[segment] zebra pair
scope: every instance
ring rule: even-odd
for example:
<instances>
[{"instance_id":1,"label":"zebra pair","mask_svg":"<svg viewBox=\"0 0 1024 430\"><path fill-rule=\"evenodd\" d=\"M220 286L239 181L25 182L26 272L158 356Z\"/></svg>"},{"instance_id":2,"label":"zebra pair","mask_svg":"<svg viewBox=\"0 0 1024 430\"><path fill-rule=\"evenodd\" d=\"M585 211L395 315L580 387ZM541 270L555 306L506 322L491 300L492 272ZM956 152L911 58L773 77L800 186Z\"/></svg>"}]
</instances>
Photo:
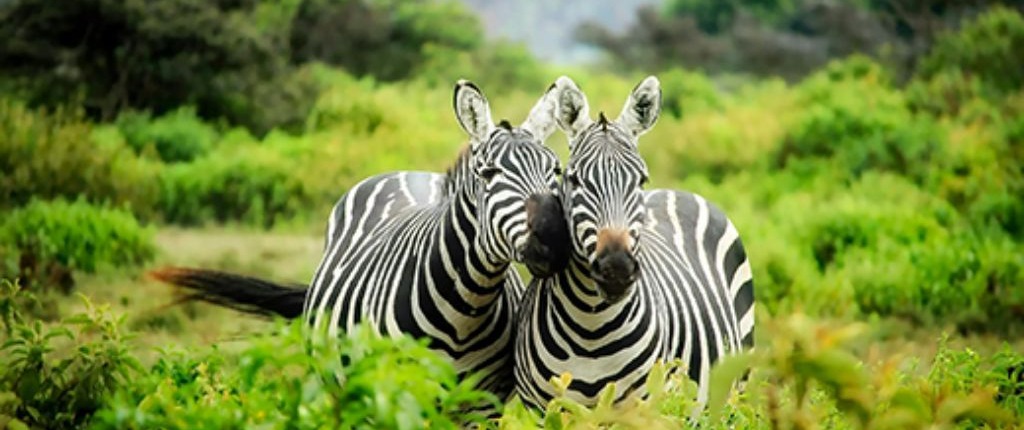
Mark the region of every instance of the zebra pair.
<instances>
[{"instance_id":1,"label":"zebra pair","mask_svg":"<svg viewBox=\"0 0 1024 430\"><path fill-rule=\"evenodd\" d=\"M569 370L574 376L567 395L588 404L608 381L627 387L619 397L639 388L656 360L679 358L689 361L689 375L700 382L702 401L706 396L708 370L720 355L752 344L753 289L745 253L734 227L720 211L695 194L664 190L643 192L648 172L637 150L637 137L653 127L660 109L660 86L650 77L635 88L617 121L591 120L585 96L570 79L562 77L549 89L520 128L493 125L486 100L476 87L463 82L455 87L455 111L472 144L446 176L412 171L367 178L347 193L332 210L324 256L309 289L289 289L264 281L211 271L175 269L158 272L157 277L192 289L194 297L250 311L275 313L293 318L304 312L310 324L344 331L361 322L374 324L383 335L408 334L429 339L431 347L450 358L461 373L481 372L483 387L503 397L514 387L527 403L542 404L554 395L549 379ZM570 161L560 186L557 158L542 143L557 124L570 138ZM535 275L554 275L532 283L519 310L522 282L509 265L510 260L524 261Z\"/></svg>"},{"instance_id":2,"label":"zebra pair","mask_svg":"<svg viewBox=\"0 0 1024 430\"><path fill-rule=\"evenodd\" d=\"M710 367L723 355L752 346L754 322L752 277L746 254L735 227L721 211L701 197L691 193L664 189L644 191L649 172L638 150L638 137L652 128L660 113L661 95L659 80L650 76L635 87L618 118L611 122L601 113L596 121L591 120L585 95L570 78L562 77L553 85L556 121L569 138L570 154L560 191L570 238L571 258L567 268L547 278L534 280L526 292L518 318L519 322L514 359L516 390L526 403L542 406L556 394L549 380L567 372L573 376L565 395L584 404L595 405L599 391L611 382L617 383L616 401L643 390L645 380L656 362L681 359L688 364L688 375L699 383L698 403L706 402Z\"/></svg>"},{"instance_id":3,"label":"zebra pair","mask_svg":"<svg viewBox=\"0 0 1024 430\"><path fill-rule=\"evenodd\" d=\"M549 275L567 265L565 223L557 193L561 162L542 142L555 130L553 93L549 91L536 104L521 127L493 123L487 99L474 84L462 80L455 86L453 103L458 122L469 136L469 144L446 174L404 171L378 175L361 181L342 196L329 216L323 257L308 288L287 287L264 280L211 270L174 268L153 271L154 278L186 288L189 297L253 313L278 315L288 318L304 317L309 324L334 335L360 324L372 324L382 335L395 336L404 334L429 340L429 347L448 358L460 374L479 374L481 387L503 398L512 393L512 349L517 307L525 286L517 271L509 266L512 261L523 262L535 276Z\"/></svg>"}]
</instances>

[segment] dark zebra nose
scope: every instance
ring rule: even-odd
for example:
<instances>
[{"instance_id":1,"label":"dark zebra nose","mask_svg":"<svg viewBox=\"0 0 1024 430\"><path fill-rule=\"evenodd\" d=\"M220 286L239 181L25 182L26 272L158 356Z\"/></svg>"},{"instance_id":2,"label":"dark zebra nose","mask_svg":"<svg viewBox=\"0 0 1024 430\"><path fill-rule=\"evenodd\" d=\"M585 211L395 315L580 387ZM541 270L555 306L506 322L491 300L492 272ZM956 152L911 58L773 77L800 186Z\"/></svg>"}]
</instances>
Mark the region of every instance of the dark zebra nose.
<instances>
[{"instance_id":1,"label":"dark zebra nose","mask_svg":"<svg viewBox=\"0 0 1024 430\"><path fill-rule=\"evenodd\" d=\"M607 300L614 303L622 298L639 277L640 267L635 257L629 252L625 250L613 250L600 253L591 265L592 277Z\"/></svg>"},{"instance_id":2,"label":"dark zebra nose","mask_svg":"<svg viewBox=\"0 0 1024 430\"><path fill-rule=\"evenodd\" d=\"M567 266L569 258L569 236L567 222L563 214L561 202L551 193L532 194L527 200L526 206L528 234L526 244L521 253L524 263L533 276L542 278L551 276Z\"/></svg>"}]
</instances>

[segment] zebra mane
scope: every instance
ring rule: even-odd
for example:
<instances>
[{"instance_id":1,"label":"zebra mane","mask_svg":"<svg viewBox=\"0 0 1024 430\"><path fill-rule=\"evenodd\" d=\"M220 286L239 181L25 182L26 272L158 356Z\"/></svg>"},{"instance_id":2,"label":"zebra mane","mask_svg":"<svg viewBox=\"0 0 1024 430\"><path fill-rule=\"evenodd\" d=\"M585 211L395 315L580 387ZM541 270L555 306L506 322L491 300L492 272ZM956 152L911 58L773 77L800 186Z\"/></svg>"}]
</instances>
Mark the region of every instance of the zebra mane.
<instances>
[{"instance_id":1,"label":"zebra mane","mask_svg":"<svg viewBox=\"0 0 1024 430\"><path fill-rule=\"evenodd\" d=\"M609 125L609 121L605 115L604 111L600 111L598 117L598 124L600 124L602 128L602 131L607 131L607 126Z\"/></svg>"},{"instance_id":2,"label":"zebra mane","mask_svg":"<svg viewBox=\"0 0 1024 430\"><path fill-rule=\"evenodd\" d=\"M465 181L468 175L471 156L472 152L468 144L461 149L457 158L446 170L445 177L444 196L452 196L460 185L460 182Z\"/></svg>"}]
</instances>

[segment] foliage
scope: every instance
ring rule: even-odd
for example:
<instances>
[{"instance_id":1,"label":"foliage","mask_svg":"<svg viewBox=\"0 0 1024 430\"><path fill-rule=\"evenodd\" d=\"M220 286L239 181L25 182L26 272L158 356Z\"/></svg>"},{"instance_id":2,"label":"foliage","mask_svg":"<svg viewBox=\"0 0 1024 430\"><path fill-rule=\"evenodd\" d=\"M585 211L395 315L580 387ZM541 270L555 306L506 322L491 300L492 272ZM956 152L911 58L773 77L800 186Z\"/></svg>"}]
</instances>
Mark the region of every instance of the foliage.
<instances>
[{"instance_id":1,"label":"foliage","mask_svg":"<svg viewBox=\"0 0 1024 430\"><path fill-rule=\"evenodd\" d=\"M426 61L429 47L457 51L469 51L478 46L483 38L483 32L477 17L469 13L461 3L449 0L440 1L344 0L303 0L300 5L290 34L293 62L320 61L342 67L358 76L369 75L385 80L409 78Z\"/></svg>"},{"instance_id":2,"label":"foliage","mask_svg":"<svg viewBox=\"0 0 1024 430\"><path fill-rule=\"evenodd\" d=\"M83 105L93 118L108 120L125 108L155 111L159 114L184 104L195 104L204 117L216 117L226 114L225 103L228 97L246 97L236 89L258 86L257 82L283 76L285 64L279 60L273 35L256 27L256 20L250 18L257 1L196 2L191 0L163 0L156 2L95 0L75 3L73 7L57 6L45 1L19 0L3 4L0 31L0 55L7 59L3 72L24 78L33 88L32 98L36 103L55 104L65 102L68 94L81 94ZM238 122L244 118L229 118Z\"/></svg>"},{"instance_id":3,"label":"foliage","mask_svg":"<svg viewBox=\"0 0 1024 430\"><path fill-rule=\"evenodd\" d=\"M28 109L21 103L0 97L0 172L0 209L21 205L34 198L50 199L62 197L72 199L84 197L91 201L107 202L118 204L133 202L142 209L153 192L153 184L146 180L151 168L136 158L118 142L111 144L94 144L91 137L94 126L82 118L81 112L64 109L51 111Z\"/></svg>"},{"instance_id":4,"label":"foliage","mask_svg":"<svg viewBox=\"0 0 1024 430\"><path fill-rule=\"evenodd\" d=\"M610 385L602 391L598 404L588 408L560 394L549 403L541 416L523 407L517 399L507 404L499 428L653 428L679 428L686 425L704 428L797 429L831 428L855 429L956 428L963 425L1013 428L1024 415L1020 407L1024 392L1019 391L1019 366L1024 357L1007 349L991 357L983 357L968 349L955 349L941 339L939 350L927 369L920 369L907 357L863 358L865 343L878 335L867 335L866 325L818 322L797 313L789 317L760 319L763 327L756 351L728 357L713 369L710 381L711 390L706 409L696 402L696 384L687 379L680 363L659 363L649 377L645 388L650 395L643 399L633 396L613 406L615 387ZM567 385L573 376L566 374L551 381L556 390ZM737 392L735 382L746 374L742 390Z\"/></svg>"},{"instance_id":5,"label":"foliage","mask_svg":"<svg viewBox=\"0 0 1024 430\"><path fill-rule=\"evenodd\" d=\"M209 125L201 121L197 116L194 108L182 107L153 120L148 114L133 112L122 113L117 119L116 123L127 144L139 153L146 151L149 146L164 162L188 162L209 152L217 138L217 132Z\"/></svg>"},{"instance_id":6,"label":"foliage","mask_svg":"<svg viewBox=\"0 0 1024 430\"><path fill-rule=\"evenodd\" d=\"M1024 57L1024 17L1018 11L1002 7L994 7L956 32L949 32L939 37L934 47L918 64L917 71L920 78L927 79L946 71L951 71L980 80L997 97L1024 87L1024 71L1020 66L1020 58Z\"/></svg>"},{"instance_id":7,"label":"foliage","mask_svg":"<svg viewBox=\"0 0 1024 430\"><path fill-rule=\"evenodd\" d=\"M255 225L268 227L281 220L293 217L308 208L311 198L310 191L296 176L300 166L282 158L276 153L265 148L257 147L248 150L229 153L221 152L215 153L191 163L168 166L162 173L160 180L161 187L157 207L166 222L191 225L209 221L224 222L238 220Z\"/></svg>"},{"instance_id":8,"label":"foliage","mask_svg":"<svg viewBox=\"0 0 1024 430\"><path fill-rule=\"evenodd\" d=\"M544 81L541 66L523 45L502 41L484 44L471 51L462 51L435 44L429 44L424 47L424 61L416 75L419 79L436 86L447 86L459 79L473 77L474 83L487 90L488 95L505 94L514 89L535 92L551 83Z\"/></svg>"},{"instance_id":9,"label":"foliage","mask_svg":"<svg viewBox=\"0 0 1024 430\"><path fill-rule=\"evenodd\" d=\"M801 85L802 104L808 107L793 129L777 156L783 165L797 160L819 158L828 159L832 165L857 176L868 170L887 170L903 174L923 181L930 160L937 157L936 153L941 147L941 132L926 118L916 117L911 114L901 93L889 87L886 76L878 66L866 65L857 57L842 63L834 63Z\"/></svg>"},{"instance_id":10,"label":"foliage","mask_svg":"<svg viewBox=\"0 0 1024 430\"><path fill-rule=\"evenodd\" d=\"M0 323L4 329L0 333L0 404L0 426L7 428L83 428L108 395L136 378L142 368L132 352L131 337L123 328L123 318L114 318L103 307L96 307L83 297L85 312L65 318L54 326L47 326L22 314L22 309L35 298L23 291L16 285L2 279L0 283Z\"/></svg>"},{"instance_id":11,"label":"foliage","mask_svg":"<svg viewBox=\"0 0 1024 430\"><path fill-rule=\"evenodd\" d=\"M34 200L27 205L8 212L0 224L0 246L9 250L18 257L20 274L26 282L45 281L51 274L50 267L55 264L68 269L92 272L103 266L129 267L149 261L156 254L151 230L141 226L130 213L121 210L97 207L80 200L69 203L63 200L49 201Z\"/></svg>"},{"instance_id":12,"label":"foliage","mask_svg":"<svg viewBox=\"0 0 1024 430\"><path fill-rule=\"evenodd\" d=\"M481 416L463 412L467 406L494 404L494 396L473 389L473 378L459 381L453 367L422 344L406 337L393 339L382 338L367 326L356 330L336 341L305 343L302 323L295 323L279 331L277 335L260 338L236 356L215 350L200 356L187 356L180 352L165 352L148 373L130 387L122 387L93 423L94 428L232 428L236 427L295 428L456 428L461 424L483 421Z\"/></svg>"},{"instance_id":13,"label":"foliage","mask_svg":"<svg viewBox=\"0 0 1024 430\"><path fill-rule=\"evenodd\" d=\"M955 29L960 21L975 16L978 10L1005 2L984 0L968 2L949 0L863 0L836 2L813 0L673 0L664 3L663 11L650 7L640 9L633 24L622 33L615 33L598 24L586 23L576 29L576 39L605 51L617 67L629 70L665 70L680 66L712 73L727 72L744 73L762 76L780 76L790 80L802 78L832 60L858 53L871 56L893 68L899 78L911 75L917 61L929 48L939 32ZM980 52L1005 51L1006 42L1000 41ZM993 60L1014 67L1016 57L1012 55Z\"/></svg>"}]
</instances>

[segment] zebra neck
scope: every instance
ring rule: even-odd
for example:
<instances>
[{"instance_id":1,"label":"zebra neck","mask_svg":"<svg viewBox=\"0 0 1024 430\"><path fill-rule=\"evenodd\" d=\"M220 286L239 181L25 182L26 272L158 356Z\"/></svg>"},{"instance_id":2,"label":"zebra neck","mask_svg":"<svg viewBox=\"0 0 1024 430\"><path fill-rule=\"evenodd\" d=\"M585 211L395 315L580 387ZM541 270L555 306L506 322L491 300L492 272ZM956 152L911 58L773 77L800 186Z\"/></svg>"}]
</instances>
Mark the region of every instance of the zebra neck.
<instances>
[{"instance_id":1,"label":"zebra neck","mask_svg":"<svg viewBox=\"0 0 1024 430\"><path fill-rule=\"evenodd\" d=\"M479 238L482 228L486 228L479 220L475 187L470 186L465 188L452 199L441 224L439 245L435 252L445 266L446 272L450 274L459 286L481 293L480 288L497 287L506 277L511 262L506 258L495 256L480 244ZM492 291L486 291L487 296L491 295Z\"/></svg>"},{"instance_id":2,"label":"zebra neck","mask_svg":"<svg viewBox=\"0 0 1024 430\"><path fill-rule=\"evenodd\" d=\"M596 282L590 275L589 265L583 257L574 255L567 269L556 278L560 287L555 299L569 303L580 312L597 315L602 315L608 312L616 312L636 298L636 288L629 292L627 297L614 304L609 304L600 294Z\"/></svg>"}]
</instances>

